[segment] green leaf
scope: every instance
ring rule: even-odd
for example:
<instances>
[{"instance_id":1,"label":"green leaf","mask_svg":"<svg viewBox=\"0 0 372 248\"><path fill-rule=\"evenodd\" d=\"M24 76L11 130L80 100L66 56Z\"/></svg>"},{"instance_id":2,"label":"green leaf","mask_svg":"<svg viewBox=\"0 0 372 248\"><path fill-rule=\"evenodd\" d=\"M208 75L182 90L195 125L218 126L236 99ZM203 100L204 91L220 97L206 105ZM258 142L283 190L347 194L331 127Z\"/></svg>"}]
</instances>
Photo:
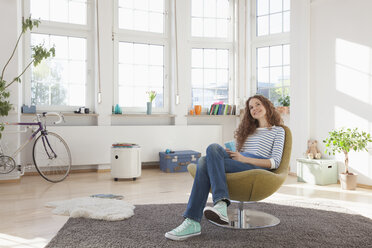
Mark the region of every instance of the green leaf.
<instances>
[{"instance_id":1,"label":"green leaf","mask_svg":"<svg viewBox=\"0 0 372 248\"><path fill-rule=\"evenodd\" d=\"M335 155L335 152L349 152L350 150L359 151L365 150L369 142L372 142L371 135L364 131L358 131L358 128L350 129L352 128L342 128L338 130L333 130L328 133L328 137L323 141L325 144L326 150L331 149Z\"/></svg>"},{"instance_id":2,"label":"green leaf","mask_svg":"<svg viewBox=\"0 0 372 248\"><path fill-rule=\"evenodd\" d=\"M9 82L5 81L0 75L0 116L7 116L9 112L12 108L12 104L8 100L10 93L5 89L9 86L14 82L21 82L21 77L23 73L27 70L31 62L36 66L38 64L43 60L55 55L55 48L53 47L48 50L43 45L39 45L32 48L32 57L33 61L26 64L28 65L21 74L13 78L13 80ZM38 27L41 21L33 19L29 16L28 18L22 20L22 31L16 43L13 53L9 59L8 63L4 66L3 73L5 70L6 66L11 60L13 57L13 55L17 48L21 37L25 32L33 30L34 27ZM0 126L0 133L3 129ZM1 132L0 135L1 138Z\"/></svg>"}]
</instances>

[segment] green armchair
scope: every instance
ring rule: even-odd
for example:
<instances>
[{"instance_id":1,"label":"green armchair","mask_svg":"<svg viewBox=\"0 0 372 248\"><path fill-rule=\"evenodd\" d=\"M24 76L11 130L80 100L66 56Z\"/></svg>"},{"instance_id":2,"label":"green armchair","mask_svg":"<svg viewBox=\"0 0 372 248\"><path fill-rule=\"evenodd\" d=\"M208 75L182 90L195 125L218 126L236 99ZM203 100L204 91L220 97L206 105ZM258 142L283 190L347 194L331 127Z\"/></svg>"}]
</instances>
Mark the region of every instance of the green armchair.
<instances>
[{"instance_id":1,"label":"green armchair","mask_svg":"<svg viewBox=\"0 0 372 248\"><path fill-rule=\"evenodd\" d=\"M229 191L230 200L233 202L238 202L238 207L235 211L228 207L228 212L230 223L229 225L221 225L214 223L215 224L224 227L240 229L247 229L260 228L274 226L280 223L279 219L269 214L258 211L243 208L243 202L253 202L262 200L268 197L277 191L284 182L288 174L292 145L292 135L290 129L284 125L285 135L285 140L282 158L279 168L271 171L263 170L251 170L234 173L226 173L226 177ZM190 164L187 169L192 176L195 177L196 171L196 164Z\"/></svg>"}]
</instances>

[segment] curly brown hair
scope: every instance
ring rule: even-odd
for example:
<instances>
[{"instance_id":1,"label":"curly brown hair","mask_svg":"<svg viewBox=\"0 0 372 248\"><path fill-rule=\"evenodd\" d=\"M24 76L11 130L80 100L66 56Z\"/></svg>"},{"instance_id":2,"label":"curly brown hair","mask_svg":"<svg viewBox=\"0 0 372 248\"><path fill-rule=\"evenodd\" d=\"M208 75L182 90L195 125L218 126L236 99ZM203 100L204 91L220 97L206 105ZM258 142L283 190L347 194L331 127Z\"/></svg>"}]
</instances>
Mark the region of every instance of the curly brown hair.
<instances>
[{"instance_id":1,"label":"curly brown hair","mask_svg":"<svg viewBox=\"0 0 372 248\"><path fill-rule=\"evenodd\" d=\"M235 132L234 136L237 142L237 150L240 151L242 147L248 136L254 133L259 126L258 120L252 117L249 108L249 104L250 100L254 98L259 100L265 108L266 112L266 120L270 126L283 126L283 121L279 113L275 108L273 104L270 100L265 97L261 95L255 95L251 97L246 101L246 106L244 112L244 116L239 126Z\"/></svg>"}]
</instances>

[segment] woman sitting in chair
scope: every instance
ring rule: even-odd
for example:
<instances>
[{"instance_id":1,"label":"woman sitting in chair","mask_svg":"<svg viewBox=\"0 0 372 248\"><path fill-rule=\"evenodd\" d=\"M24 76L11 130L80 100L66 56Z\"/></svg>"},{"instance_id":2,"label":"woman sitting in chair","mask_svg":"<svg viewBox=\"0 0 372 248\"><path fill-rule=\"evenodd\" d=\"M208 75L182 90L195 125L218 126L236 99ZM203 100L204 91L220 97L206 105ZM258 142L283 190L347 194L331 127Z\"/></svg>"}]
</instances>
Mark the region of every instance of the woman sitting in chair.
<instances>
[{"instance_id":1,"label":"woman sitting in chair","mask_svg":"<svg viewBox=\"0 0 372 248\"><path fill-rule=\"evenodd\" d=\"M185 219L181 225L165 234L166 238L174 240L183 240L201 234L201 228L200 223L203 213L207 219L220 224L229 224L227 209L230 203L225 173L232 173L255 169L269 170L278 168L281 161L284 143L285 131L281 126L283 122L280 115L276 110L272 103L266 98L260 95L256 95L249 98L246 102L245 114L243 119L235 133L235 137L237 142L237 152L226 149L217 144L212 144L208 146L205 157L200 157L191 193L186 211L183 215ZM205 207L210 189L212 193L213 199L214 207Z\"/></svg>"}]
</instances>

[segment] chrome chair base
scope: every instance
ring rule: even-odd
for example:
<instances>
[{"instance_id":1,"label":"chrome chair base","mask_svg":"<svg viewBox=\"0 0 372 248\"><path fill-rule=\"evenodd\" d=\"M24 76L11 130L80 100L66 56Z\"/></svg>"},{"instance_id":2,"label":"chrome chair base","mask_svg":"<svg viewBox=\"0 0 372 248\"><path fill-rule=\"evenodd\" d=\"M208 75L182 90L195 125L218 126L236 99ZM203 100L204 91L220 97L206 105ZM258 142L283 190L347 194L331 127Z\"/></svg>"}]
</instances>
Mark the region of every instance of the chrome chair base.
<instances>
[{"instance_id":1,"label":"chrome chair base","mask_svg":"<svg viewBox=\"0 0 372 248\"><path fill-rule=\"evenodd\" d=\"M212 223L218 226L226 228L239 229L254 229L270 227L278 225L280 221L278 218L270 214L264 212L248 209L243 209L243 203L239 203L239 208L233 209L228 209L229 225L223 225L210 221Z\"/></svg>"}]
</instances>

